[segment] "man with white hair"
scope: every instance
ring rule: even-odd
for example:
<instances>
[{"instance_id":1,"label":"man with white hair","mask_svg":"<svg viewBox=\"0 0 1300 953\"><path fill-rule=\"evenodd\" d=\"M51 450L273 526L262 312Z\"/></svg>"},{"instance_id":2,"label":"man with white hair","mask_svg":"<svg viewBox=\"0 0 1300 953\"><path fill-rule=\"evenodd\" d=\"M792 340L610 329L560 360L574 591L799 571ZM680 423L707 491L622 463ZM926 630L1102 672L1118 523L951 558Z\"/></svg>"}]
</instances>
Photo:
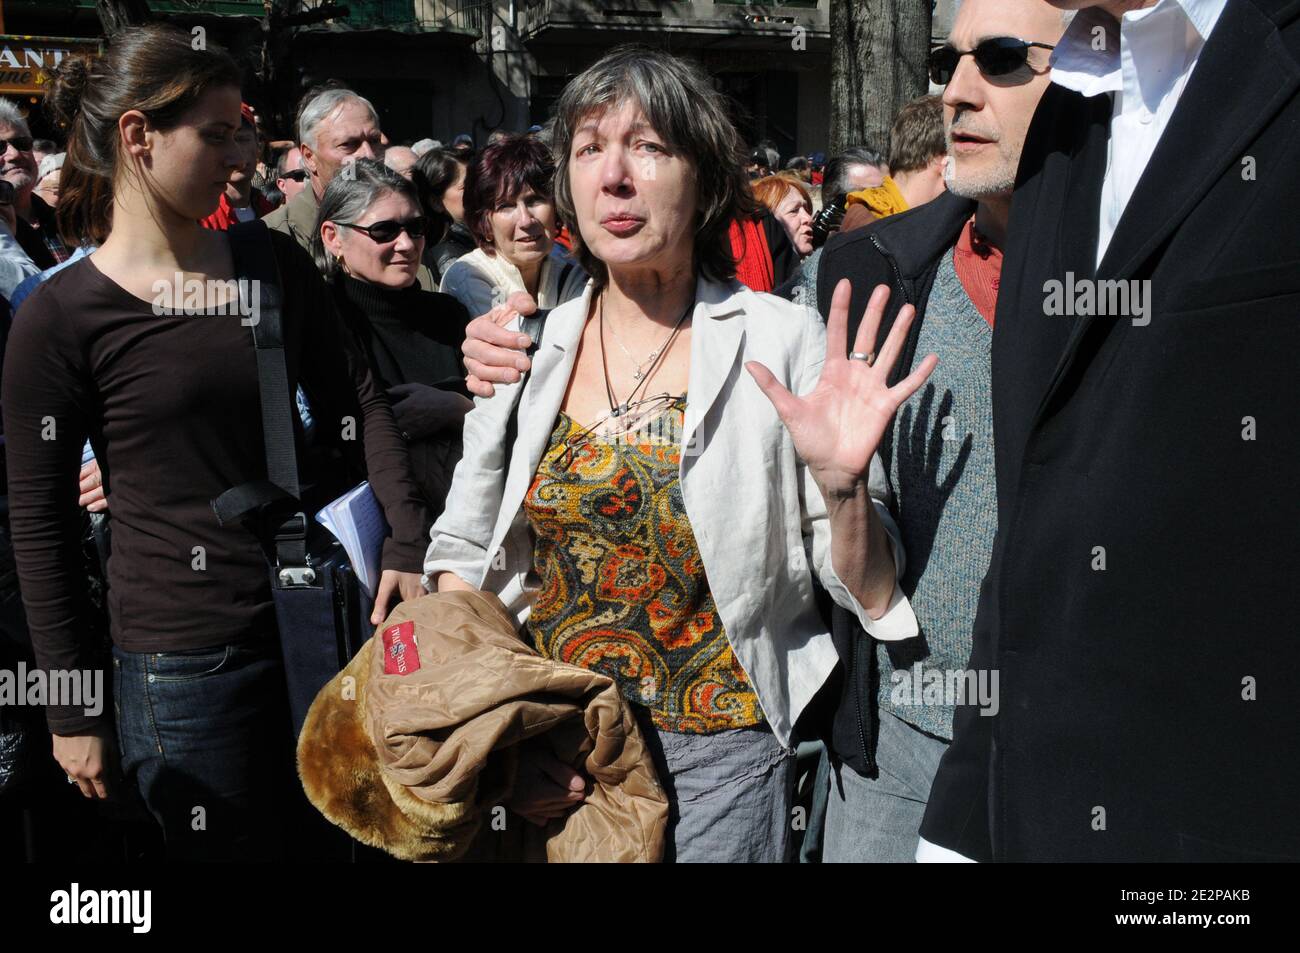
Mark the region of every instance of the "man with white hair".
<instances>
[{"instance_id":1,"label":"man with white hair","mask_svg":"<svg viewBox=\"0 0 1300 953\"><path fill-rule=\"evenodd\" d=\"M386 141L380 128L378 114L371 103L352 90L337 86L326 86L309 92L300 105L296 125L303 166L308 170L310 186L265 218L267 226L291 235L304 249L308 249L315 227L318 203L330 181L349 163L358 158L383 159Z\"/></svg>"},{"instance_id":2,"label":"man with white hair","mask_svg":"<svg viewBox=\"0 0 1300 953\"><path fill-rule=\"evenodd\" d=\"M388 168L407 179L411 179L411 170L419 157L411 147L397 145L388 147L385 153L383 161Z\"/></svg>"},{"instance_id":3,"label":"man with white hair","mask_svg":"<svg viewBox=\"0 0 1300 953\"><path fill-rule=\"evenodd\" d=\"M13 206L17 217L17 231L14 237L39 268L51 267L67 258L69 251L58 235L53 209L33 192L37 182L37 164L32 152L33 142L26 120L11 101L0 97L0 177L14 186Z\"/></svg>"},{"instance_id":4,"label":"man with white hair","mask_svg":"<svg viewBox=\"0 0 1300 953\"><path fill-rule=\"evenodd\" d=\"M38 166L37 183L34 189L34 194L52 208L57 207L59 190L60 172L65 160L65 153L51 153L41 159Z\"/></svg>"}]
</instances>

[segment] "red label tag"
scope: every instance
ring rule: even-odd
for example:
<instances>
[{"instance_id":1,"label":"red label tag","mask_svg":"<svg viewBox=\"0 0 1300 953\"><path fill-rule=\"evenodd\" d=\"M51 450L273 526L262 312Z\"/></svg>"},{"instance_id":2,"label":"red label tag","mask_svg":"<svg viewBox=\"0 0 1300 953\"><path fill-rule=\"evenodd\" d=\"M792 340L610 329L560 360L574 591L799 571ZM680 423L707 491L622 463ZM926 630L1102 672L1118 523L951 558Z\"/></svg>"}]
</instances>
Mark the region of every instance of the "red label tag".
<instances>
[{"instance_id":1,"label":"red label tag","mask_svg":"<svg viewBox=\"0 0 1300 953\"><path fill-rule=\"evenodd\" d=\"M406 675L418 670L421 666L416 643L414 621L407 621L398 625L391 626L382 633L384 656L384 673L392 675Z\"/></svg>"}]
</instances>

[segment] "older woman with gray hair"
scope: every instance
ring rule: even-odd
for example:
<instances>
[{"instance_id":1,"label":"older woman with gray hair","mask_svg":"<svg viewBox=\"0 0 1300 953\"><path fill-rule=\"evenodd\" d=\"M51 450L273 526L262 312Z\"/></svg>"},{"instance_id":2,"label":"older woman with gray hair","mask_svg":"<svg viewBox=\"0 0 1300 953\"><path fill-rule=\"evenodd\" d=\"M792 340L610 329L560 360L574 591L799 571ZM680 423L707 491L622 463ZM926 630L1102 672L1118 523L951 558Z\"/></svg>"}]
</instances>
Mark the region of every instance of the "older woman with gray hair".
<instances>
[{"instance_id":1,"label":"older woman with gray hair","mask_svg":"<svg viewBox=\"0 0 1300 953\"><path fill-rule=\"evenodd\" d=\"M477 587L497 593L542 655L609 674L641 717L670 803L670 859L719 861L783 861L790 841L795 725L836 664L836 651L812 596L814 577L878 639L915 636L915 617L897 585L900 563L877 446L897 407L929 376L933 355L893 388L886 382L913 316L905 307L879 355L870 353L887 294L875 295L847 358L848 285L837 289L829 325L786 302L737 283L727 233L732 220L752 212L741 141L708 77L694 65L660 51L621 47L569 83L557 104L555 196L560 215L575 226L575 254L591 278L582 296L548 312L533 360L506 352L529 376L479 402L465 423L465 453L426 559L426 585L442 590ZM584 779L541 750L525 753L508 807L535 823L557 823L584 797ZM493 315L517 328L504 306Z\"/></svg>"},{"instance_id":2,"label":"older woman with gray hair","mask_svg":"<svg viewBox=\"0 0 1300 953\"><path fill-rule=\"evenodd\" d=\"M472 405L465 390L460 350L468 315L454 297L421 289L416 280L428 224L413 183L376 160L358 159L347 174L334 177L322 196L310 249L318 268L326 277L340 315L367 357L376 383L388 393L398 427L407 443L413 473L427 504L435 514L441 510L461 448L460 435L463 418Z\"/></svg>"}]
</instances>

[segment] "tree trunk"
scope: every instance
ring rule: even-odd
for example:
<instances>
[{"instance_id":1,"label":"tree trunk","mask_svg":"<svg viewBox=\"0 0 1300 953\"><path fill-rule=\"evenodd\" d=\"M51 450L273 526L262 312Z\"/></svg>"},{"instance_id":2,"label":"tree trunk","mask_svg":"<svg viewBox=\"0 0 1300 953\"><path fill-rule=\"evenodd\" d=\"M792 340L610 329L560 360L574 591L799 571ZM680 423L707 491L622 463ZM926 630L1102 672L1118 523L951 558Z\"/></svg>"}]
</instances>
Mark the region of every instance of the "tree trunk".
<instances>
[{"instance_id":1,"label":"tree trunk","mask_svg":"<svg viewBox=\"0 0 1300 953\"><path fill-rule=\"evenodd\" d=\"M864 145L887 155L890 129L900 106L927 92L926 63L931 33L931 5L929 0L831 0L830 21L832 60L830 152L834 155L853 145Z\"/></svg>"},{"instance_id":2,"label":"tree trunk","mask_svg":"<svg viewBox=\"0 0 1300 953\"><path fill-rule=\"evenodd\" d=\"M96 0L96 11L106 38L111 39L120 32L149 21L151 16L147 0Z\"/></svg>"}]
</instances>

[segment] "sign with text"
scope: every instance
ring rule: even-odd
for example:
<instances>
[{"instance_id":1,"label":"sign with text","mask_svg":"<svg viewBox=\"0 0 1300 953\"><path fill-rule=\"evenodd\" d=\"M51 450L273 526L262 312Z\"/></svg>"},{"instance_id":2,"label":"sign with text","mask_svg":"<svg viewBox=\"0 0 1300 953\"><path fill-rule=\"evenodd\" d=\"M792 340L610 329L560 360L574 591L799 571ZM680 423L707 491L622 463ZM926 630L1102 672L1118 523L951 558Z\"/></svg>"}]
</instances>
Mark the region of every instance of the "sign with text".
<instances>
[{"instance_id":1,"label":"sign with text","mask_svg":"<svg viewBox=\"0 0 1300 953\"><path fill-rule=\"evenodd\" d=\"M99 47L100 41L92 38L73 38L0 35L0 94L43 94L51 80L50 72L67 56L75 52L95 52Z\"/></svg>"}]
</instances>

